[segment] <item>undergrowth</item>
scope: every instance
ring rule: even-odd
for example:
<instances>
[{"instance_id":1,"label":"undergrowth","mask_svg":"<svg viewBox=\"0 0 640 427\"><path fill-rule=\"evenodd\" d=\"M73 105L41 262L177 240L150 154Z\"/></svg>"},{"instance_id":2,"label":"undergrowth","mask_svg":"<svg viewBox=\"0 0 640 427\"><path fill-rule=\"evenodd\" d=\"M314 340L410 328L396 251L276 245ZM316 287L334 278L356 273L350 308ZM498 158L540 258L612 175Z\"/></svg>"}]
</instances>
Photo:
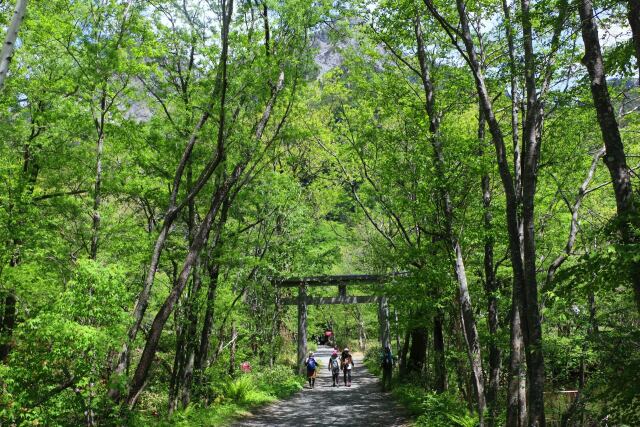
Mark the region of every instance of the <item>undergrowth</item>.
<instances>
[{"instance_id":1,"label":"undergrowth","mask_svg":"<svg viewBox=\"0 0 640 427\"><path fill-rule=\"evenodd\" d=\"M455 393L448 391L440 394L427 390L422 385L411 383L410 379L406 378L398 379L397 371L394 367L392 387L392 394L395 400L401 403L416 419L414 425L429 427L475 427L478 423L478 418L467 411L465 402ZM369 371L376 376L381 376L381 348L369 348L365 355L364 363Z\"/></svg>"},{"instance_id":2,"label":"undergrowth","mask_svg":"<svg viewBox=\"0 0 640 427\"><path fill-rule=\"evenodd\" d=\"M225 425L234 419L247 415L256 408L286 397L302 389L303 378L294 374L291 368L284 366L278 366L248 373L241 373L235 377L228 377L211 385L215 398L210 405L191 404L184 409L175 412L169 417L164 417L157 413L153 415L140 415L134 420L133 425L142 427L148 425L167 426L216 426Z\"/></svg>"}]
</instances>

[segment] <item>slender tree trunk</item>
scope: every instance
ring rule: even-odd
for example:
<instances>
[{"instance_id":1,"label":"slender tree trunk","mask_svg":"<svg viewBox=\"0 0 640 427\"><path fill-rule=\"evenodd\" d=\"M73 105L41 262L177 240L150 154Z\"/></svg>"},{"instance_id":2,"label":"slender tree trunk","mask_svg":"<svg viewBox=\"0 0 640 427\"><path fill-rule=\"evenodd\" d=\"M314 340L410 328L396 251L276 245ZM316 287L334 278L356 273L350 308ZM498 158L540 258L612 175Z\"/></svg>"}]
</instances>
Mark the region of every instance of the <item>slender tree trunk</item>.
<instances>
[{"instance_id":1,"label":"slender tree trunk","mask_svg":"<svg viewBox=\"0 0 640 427\"><path fill-rule=\"evenodd\" d=\"M211 103L206 109L193 131L177 167L174 179L168 208L165 214L164 222L154 246L147 275L140 293L135 304L133 315L134 321L119 355L117 365L114 371L117 376L122 374L129 368L130 348L134 342L143 320L160 260L160 257L174 221L181 210L196 197L223 159L224 149L224 130L225 126L227 81L228 37L231 18L233 11L233 0L223 0L223 22L221 34L222 46L220 57L220 70L217 76ZM220 95L219 105L220 105L217 141L217 146L214 155L201 173L193 188L180 204L176 203L179 189L183 173L189 161L199 133L210 116L210 111L219 93ZM109 390L109 396L116 400L121 399L120 390L113 388Z\"/></svg>"},{"instance_id":2,"label":"slender tree trunk","mask_svg":"<svg viewBox=\"0 0 640 427\"><path fill-rule=\"evenodd\" d=\"M380 340L382 348L388 347L391 348L391 337L389 317L389 310L388 301L386 297L382 297L380 300L378 310L378 314L380 330ZM360 322L360 326L361 330L365 330L364 323L361 318ZM366 333L365 338L366 340Z\"/></svg>"},{"instance_id":3,"label":"slender tree trunk","mask_svg":"<svg viewBox=\"0 0 640 427\"><path fill-rule=\"evenodd\" d=\"M628 0L627 4L628 8L628 19L632 32L632 38L635 50L637 65L640 68L640 0Z\"/></svg>"},{"instance_id":4,"label":"slender tree trunk","mask_svg":"<svg viewBox=\"0 0 640 427\"><path fill-rule=\"evenodd\" d=\"M433 337L434 359L435 389L437 393L442 393L447 390L447 374L445 354L445 346L443 329L444 319L444 314L441 309L439 309L433 319L434 325Z\"/></svg>"},{"instance_id":5,"label":"slender tree trunk","mask_svg":"<svg viewBox=\"0 0 640 427\"><path fill-rule=\"evenodd\" d=\"M176 339L174 361L170 378L168 398L168 411L170 415L177 409L178 403L177 404L179 389L179 379L181 375L181 371L183 364L182 362L184 355L185 332L180 317L180 310L176 309L174 312L174 319Z\"/></svg>"},{"instance_id":6,"label":"slender tree trunk","mask_svg":"<svg viewBox=\"0 0 640 427\"><path fill-rule=\"evenodd\" d=\"M522 294L522 316L527 366L529 416L528 423L531 427L545 427L544 400L544 383L545 379L544 358L542 348L542 327L539 309L536 261L535 230L535 196L537 185L537 174L540 145L539 135L542 117L542 110L539 102L535 75L536 71L535 58L533 50L533 36L530 18L530 0L521 0L521 19L524 37L525 77L527 100L526 120L524 124L523 153L523 201L522 205L524 236L524 288Z\"/></svg>"},{"instance_id":7,"label":"slender tree trunk","mask_svg":"<svg viewBox=\"0 0 640 427\"><path fill-rule=\"evenodd\" d=\"M498 344L498 300L497 296L498 284L494 272L494 241L492 233L491 195L490 178L488 172L484 170L481 181L484 214L484 262L485 290L487 297L488 314L487 318L489 329L489 381L486 398L488 410L487 425L492 427L496 425L498 414L498 399L501 365L501 351ZM478 139L481 145L480 156L484 156L485 130L485 123L483 113L479 109L479 116Z\"/></svg>"},{"instance_id":8,"label":"slender tree trunk","mask_svg":"<svg viewBox=\"0 0 640 427\"><path fill-rule=\"evenodd\" d=\"M152 323L146 344L132 380L127 403L130 408L134 406L146 382L149 370L153 361L164 325L183 291L198 256L208 237L212 222L223 201L227 197L230 187L235 184L246 165L238 165L231 176L220 185L212 199L211 205L208 212L200 226L183 264L182 270L176 283L162 305Z\"/></svg>"},{"instance_id":9,"label":"slender tree trunk","mask_svg":"<svg viewBox=\"0 0 640 427\"><path fill-rule=\"evenodd\" d=\"M393 314L394 312L394 318L395 334L396 348L396 352L399 352L401 347L400 344L400 334L398 314L397 310L394 306Z\"/></svg>"},{"instance_id":10,"label":"slender tree trunk","mask_svg":"<svg viewBox=\"0 0 640 427\"><path fill-rule=\"evenodd\" d=\"M214 312L219 271L219 264L216 263L209 271L209 281L210 279L207 295L206 306L201 335L199 349L195 369L199 371L206 369L208 365L208 358L211 335L214 323Z\"/></svg>"},{"instance_id":11,"label":"slender tree trunk","mask_svg":"<svg viewBox=\"0 0 640 427\"><path fill-rule=\"evenodd\" d=\"M15 327L16 319L16 298L13 292L12 293L9 289L4 299L2 318L0 324L0 361L5 361L11 349L11 339L13 331Z\"/></svg>"},{"instance_id":12,"label":"slender tree trunk","mask_svg":"<svg viewBox=\"0 0 640 427\"><path fill-rule=\"evenodd\" d=\"M307 355L307 330L306 332L307 322L306 285L300 285L298 292L298 318L297 341L297 361L298 373L302 376L305 372L304 361Z\"/></svg>"},{"instance_id":13,"label":"slender tree trunk","mask_svg":"<svg viewBox=\"0 0 640 427\"><path fill-rule=\"evenodd\" d=\"M229 364L228 371L229 375L234 375L235 371L236 361L236 355L237 345L236 343L238 335L237 329L235 321L232 321L231 332L231 342L230 351Z\"/></svg>"},{"instance_id":14,"label":"slender tree trunk","mask_svg":"<svg viewBox=\"0 0 640 427\"><path fill-rule=\"evenodd\" d=\"M100 117L95 119L95 123L97 135L96 152L96 163L93 200L92 225L92 234L90 252L90 258L96 261L99 242L100 220L101 222L100 211L102 196L102 159L104 147L105 134L104 130L107 111L106 100L106 90L103 86L100 102Z\"/></svg>"},{"instance_id":15,"label":"slender tree trunk","mask_svg":"<svg viewBox=\"0 0 640 427\"><path fill-rule=\"evenodd\" d=\"M399 354L400 362L399 371L401 376L405 376L407 374L408 364L408 356L410 345L411 334L411 330L407 327L404 338L403 344Z\"/></svg>"},{"instance_id":16,"label":"slender tree trunk","mask_svg":"<svg viewBox=\"0 0 640 427\"><path fill-rule=\"evenodd\" d=\"M200 338L199 348L195 360L194 369L199 372L207 368L211 334L213 329L214 321L214 312L220 265L217 259L214 259L214 253L222 244L222 232L226 223L230 203L226 200L223 204L215 239L209 249L206 261L207 271L209 278L209 285L207 293L205 313Z\"/></svg>"},{"instance_id":17,"label":"slender tree trunk","mask_svg":"<svg viewBox=\"0 0 640 427\"><path fill-rule=\"evenodd\" d=\"M19 30L25 15L27 6L27 0L18 0L14 11L11 23L8 29L0 55L0 90L3 88L5 80L7 76L10 64L13 57L13 53Z\"/></svg>"},{"instance_id":18,"label":"slender tree trunk","mask_svg":"<svg viewBox=\"0 0 640 427\"><path fill-rule=\"evenodd\" d=\"M480 344L475 319L467 286L461 249L459 245L454 247L456 258L456 270L460 272L459 275L466 280L459 280L459 288L460 310L462 325L462 329L466 344L467 352L471 368L473 383L473 387L476 395L477 407L480 420L480 427L484 425L484 413L486 410L486 403L484 389L484 374L482 366L482 360L480 352Z\"/></svg>"},{"instance_id":19,"label":"slender tree trunk","mask_svg":"<svg viewBox=\"0 0 640 427\"><path fill-rule=\"evenodd\" d=\"M514 287L519 287L522 291L522 326L528 363L528 374L532 382L529 386L529 426L534 427L544 427L544 363L541 345L541 328L537 298L537 286L535 276L535 254L533 205L539 149L537 133L539 123L538 116L540 110L536 99L531 34L528 16L528 10L521 13L524 30L525 62L527 85L528 102L533 109L527 112L527 121L525 125L527 140L527 152L523 156L523 166L529 168L523 171L523 199L524 243L522 253L518 221L518 200L507 159L503 133L495 115L492 103L475 49L471 33L464 0L456 0L460 26L458 33L464 44L465 58L473 74L478 94L492 137L496 152L497 161L506 196L506 212L510 254L514 276ZM448 31L457 46L457 41L451 32L451 26L437 10L431 0L423 0L441 26ZM521 4L528 8L528 4L524 0Z\"/></svg>"},{"instance_id":20,"label":"slender tree trunk","mask_svg":"<svg viewBox=\"0 0 640 427\"><path fill-rule=\"evenodd\" d=\"M465 364L462 357L456 355L453 359L455 370L456 368L456 378L458 387L460 394L467 404L467 410L472 413L474 409L473 398L474 394L472 385L470 379L470 373ZM452 312L450 320L451 324L450 328L453 332L451 337L454 345L458 353L462 353L464 350L464 345L461 340L464 336L463 327L461 321L461 316L457 315L455 309Z\"/></svg>"},{"instance_id":21,"label":"slender tree trunk","mask_svg":"<svg viewBox=\"0 0 640 427\"><path fill-rule=\"evenodd\" d=\"M610 174L616 199L618 227L624 244L635 243L638 239L633 231L638 224L637 212L634 204L630 172L626 161L626 157L618 125L612 105L608 90L597 25L594 15L591 0L580 0L579 5L579 11L581 22L582 37L585 45L585 54L582 60L588 71L590 79L590 86L599 124L606 149L604 160ZM633 284L637 308L640 313L640 261L633 262L630 278Z\"/></svg>"},{"instance_id":22,"label":"slender tree trunk","mask_svg":"<svg viewBox=\"0 0 640 427\"><path fill-rule=\"evenodd\" d=\"M185 332L184 347L179 373L176 400L179 399L183 408L187 406L190 400L193 375L196 353L198 346L197 334L198 324L198 314L200 310L199 301L199 297L200 289L202 284L200 272L201 262L200 255L196 260L194 265L190 288L185 303L185 316L186 324L184 327ZM196 227L196 208L194 200L189 200L188 206L189 244L193 242ZM192 188L193 184L192 164L191 160L188 165L187 174L187 188L189 192ZM217 241L218 233L213 241Z\"/></svg>"},{"instance_id":23,"label":"slender tree trunk","mask_svg":"<svg viewBox=\"0 0 640 427\"><path fill-rule=\"evenodd\" d=\"M510 346L511 350L510 356L508 388L507 403L507 426L512 427L525 427L527 418L526 393L526 373L524 351L524 343L521 329L519 297L515 293L512 297L510 326L511 330ZM518 292L517 288L514 286L513 293Z\"/></svg>"},{"instance_id":24,"label":"slender tree trunk","mask_svg":"<svg viewBox=\"0 0 640 427\"><path fill-rule=\"evenodd\" d=\"M178 382L178 386L176 390L176 400L180 400L183 409L189 404L190 398L196 352L198 345L197 335L198 317L199 306L197 301L201 285L201 280L199 272L199 262L197 260L193 270L192 281L192 288L186 301L185 318L187 324L184 327L184 336L183 353L180 360L181 364L179 371Z\"/></svg>"},{"instance_id":25,"label":"slender tree trunk","mask_svg":"<svg viewBox=\"0 0 640 427\"><path fill-rule=\"evenodd\" d=\"M514 42L513 25L511 18L510 8L506 0L502 0L502 5L504 16L504 23L509 56L510 83L511 99L511 133L513 149L513 159L514 173L515 191L520 200L522 192L521 183L521 153L519 139L519 116L520 94L517 79L517 71Z\"/></svg>"},{"instance_id":26,"label":"slender tree trunk","mask_svg":"<svg viewBox=\"0 0 640 427\"><path fill-rule=\"evenodd\" d=\"M514 427L522 427L526 425L527 412L526 395L526 370L524 364L524 346L521 327L520 301L517 282L513 281L510 327L510 349L509 376L507 394L507 426ZM504 15L506 38L508 47L510 74L511 104L511 134L513 149L514 181L514 190L518 206L522 201L522 169L521 152L519 138L519 117L520 95L517 79L517 73L513 29L510 10L507 0L502 0L502 6ZM524 234L522 218L518 215L516 220L519 238L519 248L521 254L524 250Z\"/></svg>"},{"instance_id":27,"label":"slender tree trunk","mask_svg":"<svg viewBox=\"0 0 640 427\"><path fill-rule=\"evenodd\" d=\"M484 389L484 377L478 332L469 293L463 255L459 240L453 230L453 221L454 217L453 206L450 195L444 184L441 189L441 197L443 201L447 235L450 242L454 257L454 269L458 283L459 297L462 325L462 329L467 347L467 352L473 376L473 381L481 427L484 423L484 413L486 409L486 403ZM445 179L445 163L443 150L439 135L439 129L440 119L435 107L435 92L426 58L424 43L419 16L415 17L415 31L418 57L425 96L425 107L430 123L431 143L435 154L436 168L441 179Z\"/></svg>"}]
</instances>

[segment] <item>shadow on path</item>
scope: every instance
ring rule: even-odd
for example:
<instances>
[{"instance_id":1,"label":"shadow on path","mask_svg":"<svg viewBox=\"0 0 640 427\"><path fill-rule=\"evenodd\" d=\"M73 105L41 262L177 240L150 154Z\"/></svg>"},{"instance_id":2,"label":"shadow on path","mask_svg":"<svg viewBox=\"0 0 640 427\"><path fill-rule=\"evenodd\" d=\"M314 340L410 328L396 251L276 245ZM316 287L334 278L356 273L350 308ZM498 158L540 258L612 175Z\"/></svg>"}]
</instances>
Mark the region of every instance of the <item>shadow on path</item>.
<instances>
[{"instance_id":1,"label":"shadow on path","mask_svg":"<svg viewBox=\"0 0 640 427\"><path fill-rule=\"evenodd\" d=\"M409 418L404 410L392 400L390 394L381 392L381 386L377 378L370 374L362 364L362 360L354 357L355 365L351 387L332 387L331 376L327 368L331 349L322 346L315 354L320 366L314 389L305 384L305 389L288 399L260 409L253 415L235 422L234 427L275 426L326 426L339 425L362 426L410 426ZM342 371L339 378L342 382Z\"/></svg>"}]
</instances>

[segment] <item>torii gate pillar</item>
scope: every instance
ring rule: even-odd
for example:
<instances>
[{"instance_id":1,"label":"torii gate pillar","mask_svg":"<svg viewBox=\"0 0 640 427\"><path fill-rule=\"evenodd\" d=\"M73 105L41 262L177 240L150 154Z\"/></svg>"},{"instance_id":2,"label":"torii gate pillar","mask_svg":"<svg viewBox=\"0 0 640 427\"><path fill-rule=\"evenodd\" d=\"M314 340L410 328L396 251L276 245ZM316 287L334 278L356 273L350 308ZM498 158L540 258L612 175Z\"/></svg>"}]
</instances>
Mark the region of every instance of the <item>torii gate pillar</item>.
<instances>
[{"instance_id":1,"label":"torii gate pillar","mask_svg":"<svg viewBox=\"0 0 640 427\"><path fill-rule=\"evenodd\" d=\"M299 286L297 306L298 304L298 346L297 350L298 370L300 375L304 375L306 371L304 363L307 353L307 304L306 285L302 284Z\"/></svg>"},{"instance_id":2,"label":"torii gate pillar","mask_svg":"<svg viewBox=\"0 0 640 427\"><path fill-rule=\"evenodd\" d=\"M379 322L379 335L382 348L391 347L391 335L390 331L389 310L388 300L387 297L381 297L379 300L378 314Z\"/></svg>"}]
</instances>

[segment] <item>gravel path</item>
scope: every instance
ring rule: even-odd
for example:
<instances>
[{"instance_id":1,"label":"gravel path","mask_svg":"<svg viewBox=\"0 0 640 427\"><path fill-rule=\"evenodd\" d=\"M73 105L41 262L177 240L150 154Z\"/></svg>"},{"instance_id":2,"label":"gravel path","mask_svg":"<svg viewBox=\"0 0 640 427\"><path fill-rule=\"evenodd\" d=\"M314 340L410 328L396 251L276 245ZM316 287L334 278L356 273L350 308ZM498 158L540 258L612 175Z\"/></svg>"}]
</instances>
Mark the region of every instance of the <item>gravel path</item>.
<instances>
[{"instance_id":1,"label":"gravel path","mask_svg":"<svg viewBox=\"0 0 640 427\"><path fill-rule=\"evenodd\" d=\"M331 376L327 368L328 360L332 350L324 347L314 353L320 365L314 389L309 389L305 383L305 389L292 397L256 411L253 415L235 422L234 427L275 426L326 426L339 425L362 426L410 426L406 412L393 401L388 393L382 393L378 379L369 373L363 365L361 359L354 357L355 368L351 387L332 387Z\"/></svg>"}]
</instances>

